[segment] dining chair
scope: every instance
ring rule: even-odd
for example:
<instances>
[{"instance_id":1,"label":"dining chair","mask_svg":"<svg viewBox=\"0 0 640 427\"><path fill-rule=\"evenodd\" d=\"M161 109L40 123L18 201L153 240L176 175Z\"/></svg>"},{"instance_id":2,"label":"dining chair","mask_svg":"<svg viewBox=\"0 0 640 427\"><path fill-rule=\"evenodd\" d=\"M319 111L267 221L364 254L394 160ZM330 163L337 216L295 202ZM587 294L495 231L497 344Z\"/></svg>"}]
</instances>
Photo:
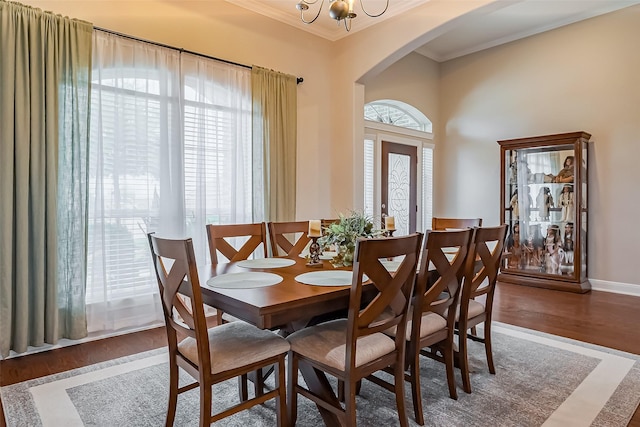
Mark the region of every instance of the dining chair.
<instances>
[{"instance_id":1,"label":"dining chair","mask_svg":"<svg viewBox=\"0 0 640 427\"><path fill-rule=\"evenodd\" d=\"M457 400L457 394L454 375L454 349L453 344L455 324L455 313L465 272L465 263L473 232L472 228L455 231L428 231L425 235L408 327L404 336L407 341L407 350L405 363L406 377L411 386L415 419L420 425L424 425L424 419L420 383L420 354L445 363L450 397ZM386 332L396 338L399 329ZM447 257L449 251L455 247L456 254Z\"/></svg>"},{"instance_id":2,"label":"dining chair","mask_svg":"<svg viewBox=\"0 0 640 427\"><path fill-rule=\"evenodd\" d=\"M262 244L262 256L267 257L267 232L266 223L260 223L234 224L207 224L206 227L209 244L211 263L216 264L219 262L218 251L229 261L238 261L245 260L255 253L260 253L259 248ZM271 367L264 372L260 369L249 375L254 383L255 395L263 394L264 386L264 379L271 374ZM241 400L247 400L248 396L248 384L247 375L242 375L239 380L239 391ZM238 320L232 316L224 313L221 309L216 308L217 324L219 325ZM234 247L229 240L237 238L247 238L239 248Z\"/></svg>"},{"instance_id":3,"label":"dining chair","mask_svg":"<svg viewBox=\"0 0 640 427\"><path fill-rule=\"evenodd\" d=\"M267 257L267 236L265 222L261 223L237 224L207 224L206 227L209 244L210 258L212 264L219 264L218 251L229 261L238 261L245 260L258 251L259 246L262 245L262 256ZM233 319L228 316L225 319L221 310L217 309L217 315L218 325ZM229 240L237 238L247 238L239 248L234 247Z\"/></svg>"},{"instance_id":4,"label":"dining chair","mask_svg":"<svg viewBox=\"0 0 640 427\"><path fill-rule=\"evenodd\" d=\"M432 217L432 229L435 230L461 229L475 227L480 227L482 224L482 218L446 218Z\"/></svg>"},{"instance_id":5,"label":"dining chair","mask_svg":"<svg viewBox=\"0 0 640 427\"><path fill-rule=\"evenodd\" d=\"M206 227L208 237L210 254L212 264L218 264L218 251L230 261L235 261L246 260L257 251L260 245L262 245L262 256L267 257L267 237L266 226L264 222L261 223L237 224L207 224ZM233 246L227 239L249 237L239 248Z\"/></svg>"},{"instance_id":6,"label":"dining chair","mask_svg":"<svg viewBox=\"0 0 640 427\"><path fill-rule=\"evenodd\" d=\"M169 348L169 383L170 387L166 426L173 426L178 394L200 387L199 425L204 426L256 405L275 398L277 422L279 426L287 425L286 412L285 357L290 347L288 342L280 336L243 322L232 322L208 329L205 317L201 291L193 248L192 239L172 240L159 238L150 233L148 238L156 274L165 321ZM275 389L269 392L241 402L216 414L212 414L213 385L271 365L276 365ZM179 367L191 375L196 381L185 386L179 387ZM188 296L188 306L178 295ZM187 337L178 341L178 335Z\"/></svg>"},{"instance_id":7,"label":"dining chair","mask_svg":"<svg viewBox=\"0 0 640 427\"><path fill-rule=\"evenodd\" d=\"M331 219L321 219L321 225L323 228L335 223L338 223L340 220L340 218L335 218Z\"/></svg>"},{"instance_id":8,"label":"dining chair","mask_svg":"<svg viewBox=\"0 0 640 427\"><path fill-rule=\"evenodd\" d=\"M288 388L289 406L289 422L294 425L297 418L297 398L299 394L315 402L320 407L336 415L340 420L341 425L356 426L356 388L359 381L384 368L393 368L395 396L400 426L408 425L404 399L404 373L403 366L406 342L404 338L409 303L413 287L422 237L419 232L407 236L384 239L373 239L359 238L354 256L353 275L350 293L348 317L323 323L300 330L287 337L291 345L288 362L289 378ZM328 385L325 372L344 383L344 408L332 390L322 396L311 392L298 384L298 369L313 369L321 375L320 381ZM405 256L398 268L392 275L381 262L395 256ZM390 328L398 328L399 335L395 340L382 332ZM374 295L372 300L364 299L364 293L369 294L370 289ZM364 285L368 280L372 282L365 291Z\"/></svg>"},{"instance_id":9,"label":"dining chair","mask_svg":"<svg viewBox=\"0 0 640 427\"><path fill-rule=\"evenodd\" d=\"M496 227L476 228L474 238L467 258L465 280L462 288L461 299L456 317L457 326L456 331L459 335L459 343L458 360L461 371L464 391L471 394L471 388L468 359L468 345L467 338L484 344L488 367L491 374L495 374L495 369L493 361L491 339L491 330L492 310L495 288L506 237L507 225L503 225ZM484 322L484 332L481 338L475 331L475 326ZM483 295L487 296L483 303L474 299ZM468 331L473 328L472 333Z\"/></svg>"},{"instance_id":10,"label":"dining chair","mask_svg":"<svg viewBox=\"0 0 640 427\"><path fill-rule=\"evenodd\" d=\"M298 221L294 222L271 222L267 223L273 256L288 256L290 257L299 255L304 250L311 240L308 236L309 226L309 221Z\"/></svg>"}]
</instances>

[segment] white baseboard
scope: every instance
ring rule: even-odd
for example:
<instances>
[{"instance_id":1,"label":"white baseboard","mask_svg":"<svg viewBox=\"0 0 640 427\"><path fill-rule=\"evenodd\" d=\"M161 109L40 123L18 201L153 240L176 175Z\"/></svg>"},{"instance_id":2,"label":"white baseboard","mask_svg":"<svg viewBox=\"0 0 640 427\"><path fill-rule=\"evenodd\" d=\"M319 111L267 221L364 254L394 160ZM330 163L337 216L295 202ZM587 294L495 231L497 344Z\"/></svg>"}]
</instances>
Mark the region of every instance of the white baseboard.
<instances>
[{"instance_id":1,"label":"white baseboard","mask_svg":"<svg viewBox=\"0 0 640 427\"><path fill-rule=\"evenodd\" d=\"M616 293L640 297L640 284L633 284L617 282L588 278L591 285L591 289L593 290Z\"/></svg>"}]
</instances>

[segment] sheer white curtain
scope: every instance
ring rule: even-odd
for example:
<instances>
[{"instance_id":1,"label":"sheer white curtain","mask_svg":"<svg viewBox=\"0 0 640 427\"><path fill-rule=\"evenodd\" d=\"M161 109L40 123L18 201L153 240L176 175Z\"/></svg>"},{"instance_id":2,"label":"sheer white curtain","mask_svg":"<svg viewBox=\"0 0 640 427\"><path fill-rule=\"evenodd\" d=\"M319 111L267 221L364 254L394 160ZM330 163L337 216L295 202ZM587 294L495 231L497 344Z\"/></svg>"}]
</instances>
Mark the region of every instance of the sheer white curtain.
<instances>
[{"instance_id":1,"label":"sheer white curtain","mask_svg":"<svg viewBox=\"0 0 640 427\"><path fill-rule=\"evenodd\" d=\"M146 233L154 229L169 234L180 234L183 222L181 148L179 52L101 32L94 31L92 87L88 256L87 309L89 332L108 331L163 321L157 298L155 277L149 267L149 252Z\"/></svg>"},{"instance_id":2,"label":"sheer white curtain","mask_svg":"<svg viewBox=\"0 0 640 427\"><path fill-rule=\"evenodd\" d=\"M176 50L97 31L94 36L90 166L87 307L89 331L100 333L163 322L155 277L151 263L146 233L153 232L166 237L193 237L199 263L208 262L205 223L249 222L252 217L250 70L204 58L183 54Z\"/></svg>"},{"instance_id":3,"label":"sheer white curtain","mask_svg":"<svg viewBox=\"0 0 640 427\"><path fill-rule=\"evenodd\" d=\"M181 57L182 71L184 82L184 142L185 164L185 198L187 233L193 238L194 248L198 262L208 262L209 252L205 229L206 224L251 223L256 217L258 222L264 218L263 212L253 205L253 161L263 161L252 157L251 108L251 73L249 69L184 53Z\"/></svg>"}]
</instances>

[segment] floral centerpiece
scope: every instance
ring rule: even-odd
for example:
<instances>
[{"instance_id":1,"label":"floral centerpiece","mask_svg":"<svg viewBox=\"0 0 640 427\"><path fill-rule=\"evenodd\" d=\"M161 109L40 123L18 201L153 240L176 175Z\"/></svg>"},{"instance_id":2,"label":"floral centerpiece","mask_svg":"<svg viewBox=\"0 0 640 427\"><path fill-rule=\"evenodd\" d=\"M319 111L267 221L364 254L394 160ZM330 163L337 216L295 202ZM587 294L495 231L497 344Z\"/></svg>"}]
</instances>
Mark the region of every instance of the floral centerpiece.
<instances>
[{"instance_id":1,"label":"floral centerpiece","mask_svg":"<svg viewBox=\"0 0 640 427\"><path fill-rule=\"evenodd\" d=\"M334 267L350 266L353 264L353 260L357 238L362 237L371 238L382 234L384 230L375 229L373 223L372 219L363 213L355 211L351 211L348 216L341 214L339 216L339 220L323 228L323 236L317 240L323 250L328 250L331 246L335 247L337 254L331 262Z\"/></svg>"}]
</instances>

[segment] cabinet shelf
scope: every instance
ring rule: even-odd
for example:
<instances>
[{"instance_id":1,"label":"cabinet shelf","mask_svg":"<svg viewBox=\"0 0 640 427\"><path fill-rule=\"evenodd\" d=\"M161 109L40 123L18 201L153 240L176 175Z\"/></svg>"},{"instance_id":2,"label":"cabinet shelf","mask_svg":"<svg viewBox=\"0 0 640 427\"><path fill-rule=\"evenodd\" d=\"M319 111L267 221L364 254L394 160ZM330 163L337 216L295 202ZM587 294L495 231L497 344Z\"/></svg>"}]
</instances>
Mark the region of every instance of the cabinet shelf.
<instances>
[{"instance_id":1,"label":"cabinet shelf","mask_svg":"<svg viewBox=\"0 0 640 427\"><path fill-rule=\"evenodd\" d=\"M499 280L517 284L586 293L591 288L587 278L587 159L590 134L583 132L569 133L498 141L501 149L501 220L509 226L509 230Z\"/></svg>"}]
</instances>

